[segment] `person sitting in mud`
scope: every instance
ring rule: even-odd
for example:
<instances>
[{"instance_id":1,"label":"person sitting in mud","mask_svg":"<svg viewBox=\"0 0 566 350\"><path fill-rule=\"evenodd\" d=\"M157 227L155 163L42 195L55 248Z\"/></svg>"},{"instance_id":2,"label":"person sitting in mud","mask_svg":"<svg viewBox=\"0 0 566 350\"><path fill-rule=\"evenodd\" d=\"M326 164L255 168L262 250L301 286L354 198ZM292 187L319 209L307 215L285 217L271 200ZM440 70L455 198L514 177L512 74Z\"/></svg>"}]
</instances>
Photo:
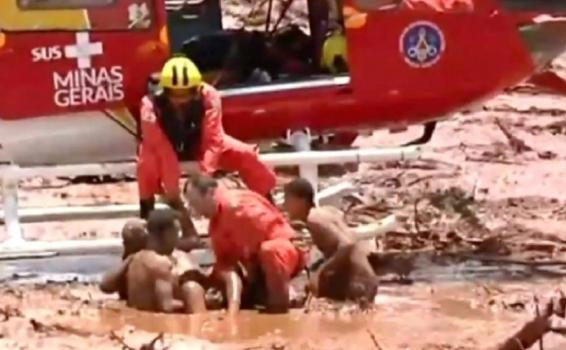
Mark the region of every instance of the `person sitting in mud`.
<instances>
[{"instance_id":1,"label":"person sitting in mud","mask_svg":"<svg viewBox=\"0 0 566 350\"><path fill-rule=\"evenodd\" d=\"M325 258L320 268L314 267L317 271L313 277L310 288L315 295L336 300L354 300L372 302L377 292L378 279L368 260L368 252L361 242L357 242L355 235L344 222L343 215L338 209L331 207L315 207L314 200L314 190L310 182L301 178L297 178L289 183L284 187L285 207L289 215L290 220L304 222L310 233L314 244L321 252Z\"/></svg>"},{"instance_id":2,"label":"person sitting in mud","mask_svg":"<svg viewBox=\"0 0 566 350\"><path fill-rule=\"evenodd\" d=\"M189 313L202 312L206 310L203 284L205 281L196 264L183 252L175 252L175 247L179 239L180 225L179 215L174 210L157 210L150 213L147 224L147 239L143 234L143 222L139 221L127 223L123 231L124 243L124 260L118 270L106 274L100 286L101 290L106 293L119 292L127 301L128 306L144 311L167 312L184 312ZM142 246L142 241L146 241L146 247ZM144 247L136 252L139 247Z\"/></svg>"},{"instance_id":3,"label":"person sitting in mud","mask_svg":"<svg viewBox=\"0 0 566 350\"><path fill-rule=\"evenodd\" d=\"M184 189L186 199L196 213L209 218L209 233L216 260L209 282L225 292L229 313L234 314L239 311L245 295L259 287L265 290L265 311L272 313L286 313L291 305L289 288L291 280L302 270L304 262L304 252L293 242L296 234L283 215L269 200L253 191L245 189L228 189L218 183L215 178L204 176L198 176L187 182Z\"/></svg>"}]
</instances>

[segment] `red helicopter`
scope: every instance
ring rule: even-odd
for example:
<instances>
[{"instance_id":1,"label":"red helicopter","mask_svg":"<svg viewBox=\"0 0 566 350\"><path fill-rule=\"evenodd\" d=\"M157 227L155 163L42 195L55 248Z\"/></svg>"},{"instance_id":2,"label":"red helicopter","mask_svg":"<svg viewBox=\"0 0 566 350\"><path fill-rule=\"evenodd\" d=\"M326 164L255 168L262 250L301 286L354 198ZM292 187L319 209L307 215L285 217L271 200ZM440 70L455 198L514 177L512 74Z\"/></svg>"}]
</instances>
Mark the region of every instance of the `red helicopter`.
<instances>
[{"instance_id":1,"label":"red helicopter","mask_svg":"<svg viewBox=\"0 0 566 350\"><path fill-rule=\"evenodd\" d=\"M566 11L566 1L555 0L268 0L266 12L237 5L244 19L256 21L263 15L263 23L240 25L224 20L220 0L4 0L0 5L0 162L12 162L21 165L88 163L129 160L134 157L137 132L136 121L140 98L152 88L152 73L157 72L171 52L183 52L198 62L207 78L223 92L224 125L229 134L246 141L277 139L296 131L308 129L312 135L347 135L340 141L347 144L359 130L382 128L396 129L413 124L426 124L428 134L432 133L435 121L479 103L535 75L533 82L556 85L557 77L537 76L550 61L566 50L566 19L558 17ZM345 32L347 51L340 69L330 70L321 68L321 56L329 32ZM424 142L431 137L426 133L418 142Z\"/></svg>"}]
</instances>

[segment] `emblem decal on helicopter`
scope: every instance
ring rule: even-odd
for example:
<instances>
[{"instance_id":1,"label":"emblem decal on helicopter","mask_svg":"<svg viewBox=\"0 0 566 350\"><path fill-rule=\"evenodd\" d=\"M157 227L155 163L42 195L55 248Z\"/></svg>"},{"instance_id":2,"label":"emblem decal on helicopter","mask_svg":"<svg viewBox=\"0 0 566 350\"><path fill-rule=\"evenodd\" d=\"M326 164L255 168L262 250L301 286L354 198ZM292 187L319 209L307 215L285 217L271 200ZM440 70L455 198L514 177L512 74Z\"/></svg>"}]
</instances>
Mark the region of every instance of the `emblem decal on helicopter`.
<instances>
[{"instance_id":1,"label":"emblem decal on helicopter","mask_svg":"<svg viewBox=\"0 0 566 350\"><path fill-rule=\"evenodd\" d=\"M411 66L417 68L424 68L429 67L437 63L445 49L445 40L444 35L438 26L431 22L427 21L418 21L412 23L405 28L400 38L400 50L403 55L406 62Z\"/></svg>"}]
</instances>

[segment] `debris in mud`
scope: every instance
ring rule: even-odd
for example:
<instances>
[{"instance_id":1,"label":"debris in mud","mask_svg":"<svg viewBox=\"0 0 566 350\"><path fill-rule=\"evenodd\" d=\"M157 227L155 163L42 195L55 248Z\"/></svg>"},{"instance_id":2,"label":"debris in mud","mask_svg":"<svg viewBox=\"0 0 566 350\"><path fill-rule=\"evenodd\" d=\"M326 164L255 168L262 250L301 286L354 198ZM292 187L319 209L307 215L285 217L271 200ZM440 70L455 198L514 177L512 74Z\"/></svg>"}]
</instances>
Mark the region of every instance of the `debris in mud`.
<instances>
[{"instance_id":1,"label":"debris in mud","mask_svg":"<svg viewBox=\"0 0 566 350\"><path fill-rule=\"evenodd\" d=\"M6 305L1 308L0 309L0 315L4 317L3 318L0 322L5 322L9 320L10 318L15 317L22 317L24 316L22 312L19 308L11 306L12 305Z\"/></svg>"},{"instance_id":2,"label":"debris in mud","mask_svg":"<svg viewBox=\"0 0 566 350\"><path fill-rule=\"evenodd\" d=\"M509 129L499 118L495 118L495 122L496 124L508 140L511 147L515 153L519 154L524 152L533 151L533 148L527 145L524 141L513 135Z\"/></svg>"},{"instance_id":3,"label":"debris in mud","mask_svg":"<svg viewBox=\"0 0 566 350\"><path fill-rule=\"evenodd\" d=\"M34 331L38 333L45 333L51 335L54 333L60 332L64 333L71 334L83 337L88 337L92 335L92 333L88 331L81 330L67 325L56 323L48 325L38 321L34 319L30 319L30 323Z\"/></svg>"},{"instance_id":4,"label":"debris in mud","mask_svg":"<svg viewBox=\"0 0 566 350\"><path fill-rule=\"evenodd\" d=\"M379 343L376 336L375 335L371 330L367 329L367 331L372 341L375 348L375 349L380 350L384 350Z\"/></svg>"},{"instance_id":5,"label":"debris in mud","mask_svg":"<svg viewBox=\"0 0 566 350\"><path fill-rule=\"evenodd\" d=\"M164 345L164 334L162 333L159 334L153 339L149 342L141 345L139 349L134 348L126 343L124 338L118 335L114 332L110 332L110 339L117 342L122 346L122 350L166 350L171 347ZM158 342L160 345L158 348Z\"/></svg>"}]
</instances>

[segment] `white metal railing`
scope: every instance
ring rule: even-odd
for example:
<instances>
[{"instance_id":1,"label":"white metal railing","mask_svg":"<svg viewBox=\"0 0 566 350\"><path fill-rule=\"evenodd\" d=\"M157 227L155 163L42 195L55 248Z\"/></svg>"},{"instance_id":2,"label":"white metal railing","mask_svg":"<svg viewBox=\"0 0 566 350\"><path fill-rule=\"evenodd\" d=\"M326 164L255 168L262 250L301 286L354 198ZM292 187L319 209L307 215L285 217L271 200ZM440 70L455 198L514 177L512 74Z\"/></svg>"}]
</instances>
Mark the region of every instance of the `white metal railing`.
<instances>
[{"instance_id":1,"label":"white metal railing","mask_svg":"<svg viewBox=\"0 0 566 350\"><path fill-rule=\"evenodd\" d=\"M99 250L105 251L111 247L117 248L122 243L118 240L104 240L99 243L82 241L44 242L27 242L24 237L20 223L18 199L18 183L20 179L35 177L42 177L46 178L63 176L133 174L135 173L135 162L111 163L22 167L14 165L0 166L0 177L2 184L4 221L9 238L0 245L0 253L19 253L43 252L51 250L58 250L63 252L89 250ZM421 154L421 147L409 147L385 149L367 149L328 151L313 151L286 153L263 154L259 157L265 163L275 167L282 166L299 166L300 176L310 181L316 190L318 186L318 165L329 164L372 162L382 162L415 159L419 158ZM96 208L84 209L82 214L93 216L102 215L107 216L108 212L101 211ZM183 171L195 172L194 162L182 163ZM75 216L81 216L77 212ZM45 214L49 218L49 213Z\"/></svg>"}]
</instances>

